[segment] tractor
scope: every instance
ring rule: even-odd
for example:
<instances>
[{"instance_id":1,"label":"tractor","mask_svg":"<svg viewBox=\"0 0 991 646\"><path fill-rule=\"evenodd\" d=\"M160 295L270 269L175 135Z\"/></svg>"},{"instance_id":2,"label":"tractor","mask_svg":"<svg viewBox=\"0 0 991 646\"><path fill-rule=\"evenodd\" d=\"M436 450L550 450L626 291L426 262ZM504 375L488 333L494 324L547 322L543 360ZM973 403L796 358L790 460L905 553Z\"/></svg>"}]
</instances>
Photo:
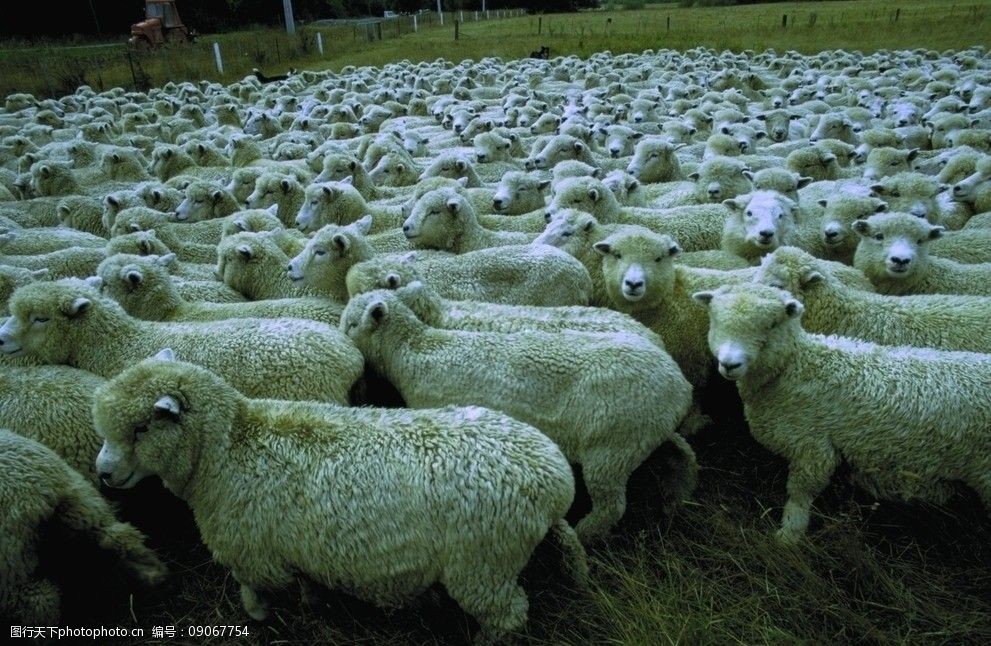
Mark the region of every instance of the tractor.
<instances>
[{"instance_id":1,"label":"tractor","mask_svg":"<svg viewBox=\"0 0 991 646\"><path fill-rule=\"evenodd\" d=\"M131 36L128 42L129 47L138 50L149 50L156 49L166 44L193 42L197 35L195 31L189 29L183 24L175 5L175 0L146 0L145 7L145 20L131 25Z\"/></svg>"}]
</instances>

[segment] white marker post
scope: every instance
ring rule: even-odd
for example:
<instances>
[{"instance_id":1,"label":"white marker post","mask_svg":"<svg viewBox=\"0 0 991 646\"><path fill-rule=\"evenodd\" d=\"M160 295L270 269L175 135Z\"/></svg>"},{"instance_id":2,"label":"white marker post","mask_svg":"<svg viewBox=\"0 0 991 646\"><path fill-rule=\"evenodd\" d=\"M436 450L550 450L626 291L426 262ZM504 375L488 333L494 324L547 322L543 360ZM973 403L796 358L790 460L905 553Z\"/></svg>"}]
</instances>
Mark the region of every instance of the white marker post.
<instances>
[{"instance_id":1,"label":"white marker post","mask_svg":"<svg viewBox=\"0 0 991 646\"><path fill-rule=\"evenodd\" d=\"M324 49L322 35L320 32L317 32L316 37L317 47L321 57L324 53Z\"/></svg>"},{"instance_id":2,"label":"white marker post","mask_svg":"<svg viewBox=\"0 0 991 646\"><path fill-rule=\"evenodd\" d=\"M414 13L413 18L413 31L415 34L418 30L417 19L417 17Z\"/></svg>"},{"instance_id":3,"label":"white marker post","mask_svg":"<svg viewBox=\"0 0 991 646\"><path fill-rule=\"evenodd\" d=\"M221 55L219 43L215 42L213 45L213 48L215 56L215 60L218 71L221 76L224 76L224 71L223 64Z\"/></svg>"},{"instance_id":4,"label":"white marker post","mask_svg":"<svg viewBox=\"0 0 991 646\"><path fill-rule=\"evenodd\" d=\"M437 0L437 10L439 18L439 22L442 26L444 23L443 13L441 4L441 0Z\"/></svg>"},{"instance_id":5,"label":"white marker post","mask_svg":"<svg viewBox=\"0 0 991 646\"><path fill-rule=\"evenodd\" d=\"M291 0L283 0L283 5L286 29L288 34L295 34L295 25Z\"/></svg>"}]
</instances>

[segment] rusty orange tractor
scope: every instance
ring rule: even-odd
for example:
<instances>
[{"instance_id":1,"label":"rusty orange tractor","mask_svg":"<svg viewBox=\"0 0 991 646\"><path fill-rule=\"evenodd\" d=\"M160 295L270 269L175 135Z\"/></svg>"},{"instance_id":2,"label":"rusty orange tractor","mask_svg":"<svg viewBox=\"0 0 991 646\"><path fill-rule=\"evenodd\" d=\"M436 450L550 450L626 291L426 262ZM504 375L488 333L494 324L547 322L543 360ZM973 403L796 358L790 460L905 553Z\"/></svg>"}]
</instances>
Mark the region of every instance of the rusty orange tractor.
<instances>
[{"instance_id":1,"label":"rusty orange tractor","mask_svg":"<svg viewBox=\"0 0 991 646\"><path fill-rule=\"evenodd\" d=\"M149 50L158 48L166 44L192 42L197 34L184 25L175 6L175 0L146 0L145 13L145 20L131 25L131 36L128 43L131 48L139 50Z\"/></svg>"}]
</instances>

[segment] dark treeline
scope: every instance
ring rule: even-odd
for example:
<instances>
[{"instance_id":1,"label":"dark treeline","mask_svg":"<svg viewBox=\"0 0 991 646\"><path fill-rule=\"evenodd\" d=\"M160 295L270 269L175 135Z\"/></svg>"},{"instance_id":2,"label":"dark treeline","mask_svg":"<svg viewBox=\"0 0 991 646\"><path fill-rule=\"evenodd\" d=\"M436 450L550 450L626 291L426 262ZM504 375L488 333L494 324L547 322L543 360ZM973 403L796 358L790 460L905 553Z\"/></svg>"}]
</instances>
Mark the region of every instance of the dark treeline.
<instances>
[{"instance_id":1,"label":"dark treeline","mask_svg":"<svg viewBox=\"0 0 991 646\"><path fill-rule=\"evenodd\" d=\"M18 3L17 12L0 23L0 37L30 39L67 37L78 34L89 37L101 35L108 38L118 35L123 38L128 34L130 25L144 17L144 0L75 0L71 2ZM248 25L279 25L283 23L282 0L178 0L176 6L186 25L202 33L234 29ZM381 17L386 10L408 13L422 9L436 10L436 0L292 0L295 18L302 22L322 18L343 18L369 16ZM570 11L595 5L594 0L539 0L535 1L487 0L486 7L491 10L523 7L535 12ZM444 11L481 9L481 0L443 0Z\"/></svg>"}]
</instances>

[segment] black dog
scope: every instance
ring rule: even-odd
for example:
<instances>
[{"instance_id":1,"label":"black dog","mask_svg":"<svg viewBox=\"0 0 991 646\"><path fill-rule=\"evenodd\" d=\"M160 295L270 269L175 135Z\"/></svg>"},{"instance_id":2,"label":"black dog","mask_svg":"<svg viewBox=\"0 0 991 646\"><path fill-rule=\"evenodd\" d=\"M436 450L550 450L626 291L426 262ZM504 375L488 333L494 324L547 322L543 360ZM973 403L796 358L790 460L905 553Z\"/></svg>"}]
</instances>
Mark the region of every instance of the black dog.
<instances>
[{"instance_id":1,"label":"black dog","mask_svg":"<svg viewBox=\"0 0 991 646\"><path fill-rule=\"evenodd\" d=\"M530 54L530 58L539 59L543 59L545 60L549 58L550 51L548 46L543 46L538 50L532 51Z\"/></svg>"},{"instance_id":2,"label":"black dog","mask_svg":"<svg viewBox=\"0 0 991 646\"><path fill-rule=\"evenodd\" d=\"M257 68L253 68L252 73L258 79L260 83L265 84L277 81L285 80L290 76L296 74L296 68L291 68L285 75L266 76Z\"/></svg>"}]
</instances>

